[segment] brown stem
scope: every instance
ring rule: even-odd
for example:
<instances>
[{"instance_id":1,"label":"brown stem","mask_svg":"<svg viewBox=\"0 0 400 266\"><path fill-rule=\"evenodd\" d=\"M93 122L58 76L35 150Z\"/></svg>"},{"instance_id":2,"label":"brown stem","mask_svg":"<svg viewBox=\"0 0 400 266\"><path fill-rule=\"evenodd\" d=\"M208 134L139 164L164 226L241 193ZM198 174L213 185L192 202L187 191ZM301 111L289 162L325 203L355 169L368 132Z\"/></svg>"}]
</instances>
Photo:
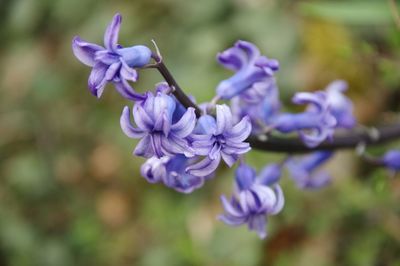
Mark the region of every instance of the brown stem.
<instances>
[{"instance_id":1,"label":"brown stem","mask_svg":"<svg viewBox=\"0 0 400 266\"><path fill-rule=\"evenodd\" d=\"M173 88L173 94L179 102L187 108L192 106L195 110L195 112L197 117L200 117L202 113L201 109L194 103L191 100L183 91L177 83L176 81L171 74L166 66L162 60L161 62L157 63L156 67L161 74L169 85Z\"/></svg>"},{"instance_id":2,"label":"brown stem","mask_svg":"<svg viewBox=\"0 0 400 266\"><path fill-rule=\"evenodd\" d=\"M336 135L332 141L325 141L316 147L312 148L307 147L302 141L302 140L296 137L291 137L287 138L268 135L251 135L247 140L254 149L272 152L299 153L304 153L316 151L328 150L332 151L340 149L355 149L359 144L370 145L375 145L400 139L400 123L383 127L376 128L373 135L369 130L361 129L350 130L340 134ZM195 110L196 116L200 117L202 113L201 109L194 103L190 99L179 86L162 60L156 63L156 67L169 85L174 88L173 94L181 104L187 108L192 106Z\"/></svg>"}]
</instances>

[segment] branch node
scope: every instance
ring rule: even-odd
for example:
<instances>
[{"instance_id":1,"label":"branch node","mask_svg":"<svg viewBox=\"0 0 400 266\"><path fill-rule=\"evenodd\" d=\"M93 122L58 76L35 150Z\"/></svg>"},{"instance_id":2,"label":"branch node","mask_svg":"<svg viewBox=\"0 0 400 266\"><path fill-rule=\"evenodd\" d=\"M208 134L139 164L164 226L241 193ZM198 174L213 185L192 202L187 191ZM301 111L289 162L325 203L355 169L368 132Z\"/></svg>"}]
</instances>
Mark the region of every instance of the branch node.
<instances>
[{"instance_id":1,"label":"branch node","mask_svg":"<svg viewBox=\"0 0 400 266\"><path fill-rule=\"evenodd\" d=\"M161 54L160 50L157 44L153 38L151 41L156 50L155 58L153 59L155 59L157 64L161 63L163 59L163 58Z\"/></svg>"},{"instance_id":2,"label":"branch node","mask_svg":"<svg viewBox=\"0 0 400 266\"><path fill-rule=\"evenodd\" d=\"M261 135L257 135L258 140L262 142L266 142L268 140L268 136L265 134L259 134Z\"/></svg>"},{"instance_id":3,"label":"branch node","mask_svg":"<svg viewBox=\"0 0 400 266\"><path fill-rule=\"evenodd\" d=\"M356 145L355 150L356 154L361 157L365 155L366 149L366 143L363 141L362 141Z\"/></svg>"},{"instance_id":4,"label":"branch node","mask_svg":"<svg viewBox=\"0 0 400 266\"><path fill-rule=\"evenodd\" d=\"M379 130L375 127L372 127L367 129L368 136L374 141L378 141L380 138L380 134Z\"/></svg>"}]
</instances>

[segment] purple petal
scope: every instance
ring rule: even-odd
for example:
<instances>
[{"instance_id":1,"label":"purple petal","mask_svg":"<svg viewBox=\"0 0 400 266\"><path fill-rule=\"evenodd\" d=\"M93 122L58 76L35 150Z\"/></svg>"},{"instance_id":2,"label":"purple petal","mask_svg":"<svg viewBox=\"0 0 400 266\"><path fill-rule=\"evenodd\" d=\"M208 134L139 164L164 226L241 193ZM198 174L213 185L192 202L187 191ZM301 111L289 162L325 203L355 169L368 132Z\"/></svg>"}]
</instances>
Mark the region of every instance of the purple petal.
<instances>
[{"instance_id":1,"label":"purple petal","mask_svg":"<svg viewBox=\"0 0 400 266\"><path fill-rule=\"evenodd\" d=\"M201 135L208 135L215 134L216 132L217 127L215 118L209 115L203 115L198 119L197 123L194 133Z\"/></svg>"},{"instance_id":2,"label":"purple petal","mask_svg":"<svg viewBox=\"0 0 400 266\"><path fill-rule=\"evenodd\" d=\"M167 136L169 132L169 127L166 125L170 124L168 122L167 114L166 116L165 110L164 110L156 116L153 128L153 131L163 131L164 135Z\"/></svg>"},{"instance_id":3,"label":"purple petal","mask_svg":"<svg viewBox=\"0 0 400 266\"><path fill-rule=\"evenodd\" d=\"M246 153L251 150L249 143L242 142L238 143L232 143L227 141L223 149L223 152L227 154L242 154Z\"/></svg>"},{"instance_id":4,"label":"purple petal","mask_svg":"<svg viewBox=\"0 0 400 266\"><path fill-rule=\"evenodd\" d=\"M228 225L233 226L238 226L244 224L246 221L246 217L236 217L228 215L221 215L217 217L219 218L218 219Z\"/></svg>"},{"instance_id":5,"label":"purple petal","mask_svg":"<svg viewBox=\"0 0 400 266\"><path fill-rule=\"evenodd\" d=\"M239 71L247 62L247 58L246 54L236 47L232 47L222 52L217 55L217 60L225 67L231 70L235 71Z\"/></svg>"},{"instance_id":6,"label":"purple petal","mask_svg":"<svg viewBox=\"0 0 400 266\"><path fill-rule=\"evenodd\" d=\"M135 92L134 90L129 84L126 80L123 79L118 82L115 82L114 80L114 85L117 91L125 98L129 100L136 101L142 101L147 98L146 97L146 96Z\"/></svg>"},{"instance_id":7,"label":"purple petal","mask_svg":"<svg viewBox=\"0 0 400 266\"><path fill-rule=\"evenodd\" d=\"M221 154L222 158L229 167L232 167L237 160L238 158L238 156L233 154L228 154L224 152L221 152Z\"/></svg>"},{"instance_id":8,"label":"purple petal","mask_svg":"<svg viewBox=\"0 0 400 266\"><path fill-rule=\"evenodd\" d=\"M249 117L245 116L247 117L243 117L243 119L230 130L224 134L230 141L235 142L241 142L247 139L250 134L252 129Z\"/></svg>"},{"instance_id":9,"label":"purple petal","mask_svg":"<svg viewBox=\"0 0 400 266\"><path fill-rule=\"evenodd\" d=\"M160 158L160 159L156 157L152 157L146 161L141 167L141 174L147 181L151 183L155 183L159 182L164 179L167 174L166 170L165 165L170 159L167 157Z\"/></svg>"},{"instance_id":10,"label":"purple petal","mask_svg":"<svg viewBox=\"0 0 400 266\"><path fill-rule=\"evenodd\" d=\"M105 50L97 51L95 54L95 60L103 63L107 65L111 65L111 64L119 62L120 60L119 56L116 54L110 53L110 51L103 49Z\"/></svg>"},{"instance_id":11,"label":"purple petal","mask_svg":"<svg viewBox=\"0 0 400 266\"><path fill-rule=\"evenodd\" d=\"M106 82L105 75L108 68L108 66L103 64L104 63L96 63L93 68L91 72L88 80L88 84L89 88L93 95L94 95L98 98L100 98L103 92Z\"/></svg>"},{"instance_id":12,"label":"purple petal","mask_svg":"<svg viewBox=\"0 0 400 266\"><path fill-rule=\"evenodd\" d=\"M160 134L152 134L151 136L150 134L152 150L154 151L155 157L156 155L159 159L160 158L166 155L171 156L175 155L163 149L162 144L162 137L164 137Z\"/></svg>"},{"instance_id":13,"label":"purple petal","mask_svg":"<svg viewBox=\"0 0 400 266\"><path fill-rule=\"evenodd\" d=\"M399 171L400 169L400 151L398 150L388 150L390 151L386 152L381 160L384 165L390 169L394 170L395 171Z\"/></svg>"},{"instance_id":14,"label":"purple petal","mask_svg":"<svg viewBox=\"0 0 400 266\"><path fill-rule=\"evenodd\" d=\"M215 143L211 149L209 153L209 155L208 155L211 160L215 160L218 157L220 157L221 145L220 145L216 143Z\"/></svg>"},{"instance_id":15,"label":"purple petal","mask_svg":"<svg viewBox=\"0 0 400 266\"><path fill-rule=\"evenodd\" d=\"M172 125L171 129L174 135L178 137L184 138L191 134L194 129L196 122L195 110L191 107L189 107L185 113L178 122L173 125Z\"/></svg>"},{"instance_id":16,"label":"purple petal","mask_svg":"<svg viewBox=\"0 0 400 266\"><path fill-rule=\"evenodd\" d=\"M153 156L153 152L151 142L151 137L148 135L146 136L140 140L135 149L134 152L135 155L144 157L148 158L152 156Z\"/></svg>"},{"instance_id":17,"label":"purple petal","mask_svg":"<svg viewBox=\"0 0 400 266\"><path fill-rule=\"evenodd\" d=\"M203 135L197 134L193 134L189 136L192 141L207 142L211 141L212 137L212 135Z\"/></svg>"},{"instance_id":18,"label":"purple petal","mask_svg":"<svg viewBox=\"0 0 400 266\"><path fill-rule=\"evenodd\" d=\"M98 45L84 41L78 36L76 36L72 41L72 47L74 55L76 56L79 61L86 65L93 67L95 64L95 53L98 51L104 50L104 48Z\"/></svg>"},{"instance_id":19,"label":"purple petal","mask_svg":"<svg viewBox=\"0 0 400 266\"><path fill-rule=\"evenodd\" d=\"M175 145L180 147L185 150L184 151L183 154L188 158L190 158L194 156L195 155L195 151L190 147L186 139L183 139L178 137L173 134L172 133L169 137L169 138L174 144Z\"/></svg>"},{"instance_id":20,"label":"purple petal","mask_svg":"<svg viewBox=\"0 0 400 266\"><path fill-rule=\"evenodd\" d=\"M311 148L318 146L321 143L328 137L329 133L327 130L322 129L309 129L311 130L304 131L300 131L299 133L300 137L306 146L310 147Z\"/></svg>"},{"instance_id":21,"label":"purple petal","mask_svg":"<svg viewBox=\"0 0 400 266\"><path fill-rule=\"evenodd\" d=\"M231 216L240 217L244 216L243 215L243 213L242 213L231 205L231 203L227 200L225 196L222 195L220 198L221 201L224 209L227 214Z\"/></svg>"},{"instance_id":22,"label":"purple petal","mask_svg":"<svg viewBox=\"0 0 400 266\"><path fill-rule=\"evenodd\" d=\"M153 129L153 125L154 123L151 117L146 113L144 109L141 105L137 103L134 107L134 109L133 114L135 123L143 130L151 131Z\"/></svg>"},{"instance_id":23,"label":"purple petal","mask_svg":"<svg viewBox=\"0 0 400 266\"><path fill-rule=\"evenodd\" d=\"M188 142L184 139L182 139L173 135L171 135L167 138L163 136L162 146L168 151L174 154L183 154L187 157L189 158L194 156L194 151L190 146L189 148Z\"/></svg>"},{"instance_id":24,"label":"purple petal","mask_svg":"<svg viewBox=\"0 0 400 266\"><path fill-rule=\"evenodd\" d=\"M136 82L138 78L138 74L136 70L128 66L126 62L124 60L120 59L122 66L120 71L120 75L122 79L130 80L131 81Z\"/></svg>"},{"instance_id":25,"label":"purple petal","mask_svg":"<svg viewBox=\"0 0 400 266\"><path fill-rule=\"evenodd\" d=\"M270 212L268 212L272 215L274 215L278 213L283 209L285 201L284 198L283 192L280 186L279 185L275 185L274 188L273 188L276 195L276 202L274 206Z\"/></svg>"},{"instance_id":26,"label":"purple petal","mask_svg":"<svg viewBox=\"0 0 400 266\"><path fill-rule=\"evenodd\" d=\"M118 12L113 18L106 30L104 37L104 43L105 47L109 50L114 51L118 48L118 44L117 46L119 32L122 19L121 15Z\"/></svg>"},{"instance_id":27,"label":"purple petal","mask_svg":"<svg viewBox=\"0 0 400 266\"><path fill-rule=\"evenodd\" d=\"M119 62L115 63L113 63L113 64L109 66L105 74L105 80L107 81L111 81L117 76L121 66L121 63Z\"/></svg>"},{"instance_id":28,"label":"purple petal","mask_svg":"<svg viewBox=\"0 0 400 266\"><path fill-rule=\"evenodd\" d=\"M331 91L336 91L343 92L347 90L348 88L348 83L346 81L342 80L335 80L328 85L325 90L328 92Z\"/></svg>"},{"instance_id":29,"label":"purple petal","mask_svg":"<svg viewBox=\"0 0 400 266\"><path fill-rule=\"evenodd\" d=\"M326 93L321 91L318 91L313 93L307 92L300 92L296 93L292 99L293 103L298 104L313 104L318 110L316 111L320 112L325 109L327 104L326 99Z\"/></svg>"},{"instance_id":30,"label":"purple petal","mask_svg":"<svg viewBox=\"0 0 400 266\"><path fill-rule=\"evenodd\" d=\"M252 216L249 221L249 225L248 226L250 230L256 231L260 238L263 239L267 236L265 229L266 223L266 217L263 215L255 215L257 216Z\"/></svg>"},{"instance_id":31,"label":"purple petal","mask_svg":"<svg viewBox=\"0 0 400 266\"><path fill-rule=\"evenodd\" d=\"M143 137L145 133L141 130L137 128L133 127L132 123L131 125L130 114L130 110L128 106L125 106L123 110L122 114L120 118L120 124L123 131L128 137L133 138L139 138Z\"/></svg>"},{"instance_id":32,"label":"purple petal","mask_svg":"<svg viewBox=\"0 0 400 266\"><path fill-rule=\"evenodd\" d=\"M257 178L257 183L268 186L274 184L278 182L280 178L282 173L280 165L275 163L267 166L261 171Z\"/></svg>"},{"instance_id":33,"label":"purple petal","mask_svg":"<svg viewBox=\"0 0 400 266\"><path fill-rule=\"evenodd\" d=\"M256 174L255 170L248 165L243 163L241 163L235 172L235 180L239 190L246 190L250 188L254 183Z\"/></svg>"},{"instance_id":34,"label":"purple petal","mask_svg":"<svg viewBox=\"0 0 400 266\"><path fill-rule=\"evenodd\" d=\"M208 140L206 144L200 144L200 141L195 141L197 142L193 142L191 145L194 150L196 155L207 156L210 152L213 147L212 143L210 144Z\"/></svg>"},{"instance_id":35,"label":"purple petal","mask_svg":"<svg viewBox=\"0 0 400 266\"><path fill-rule=\"evenodd\" d=\"M229 107L228 106L224 104L225 105L217 105L216 108L217 126L216 133L218 135L224 133L224 131L229 130L232 128L232 114Z\"/></svg>"},{"instance_id":36,"label":"purple petal","mask_svg":"<svg viewBox=\"0 0 400 266\"><path fill-rule=\"evenodd\" d=\"M249 61L254 61L260 56L260 52L258 48L253 44L249 42L240 40L239 41L235 43L235 47L237 47L245 51Z\"/></svg>"},{"instance_id":37,"label":"purple petal","mask_svg":"<svg viewBox=\"0 0 400 266\"><path fill-rule=\"evenodd\" d=\"M169 182L165 184L179 192L183 193L188 194L199 188L203 186L204 182L204 178L202 177L198 177L183 173L179 172L180 173L173 171L169 173Z\"/></svg>"},{"instance_id":38,"label":"purple petal","mask_svg":"<svg viewBox=\"0 0 400 266\"><path fill-rule=\"evenodd\" d=\"M189 166L186 170L189 174L202 177L207 176L211 174L217 169L220 162L221 157L219 155L215 160L211 160L209 157L205 157L204 159L197 163Z\"/></svg>"},{"instance_id":39,"label":"purple petal","mask_svg":"<svg viewBox=\"0 0 400 266\"><path fill-rule=\"evenodd\" d=\"M303 188L310 189L317 189L322 188L330 184L331 180L331 175L328 173L324 171L320 171L316 173L315 173L308 179Z\"/></svg>"},{"instance_id":40,"label":"purple petal","mask_svg":"<svg viewBox=\"0 0 400 266\"><path fill-rule=\"evenodd\" d=\"M139 68L143 67L151 61L151 58L152 52L148 47L141 45L135 45L135 46L119 49L118 48L118 53L121 57L123 61L125 61L128 66L132 67Z\"/></svg>"}]
</instances>

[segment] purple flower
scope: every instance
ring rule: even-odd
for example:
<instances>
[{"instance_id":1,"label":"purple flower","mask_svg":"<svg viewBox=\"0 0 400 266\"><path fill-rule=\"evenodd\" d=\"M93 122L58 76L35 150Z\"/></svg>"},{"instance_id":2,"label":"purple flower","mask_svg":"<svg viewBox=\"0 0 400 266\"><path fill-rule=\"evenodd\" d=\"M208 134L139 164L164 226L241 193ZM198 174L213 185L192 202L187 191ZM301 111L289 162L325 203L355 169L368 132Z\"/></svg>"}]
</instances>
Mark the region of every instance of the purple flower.
<instances>
[{"instance_id":1,"label":"purple flower","mask_svg":"<svg viewBox=\"0 0 400 266\"><path fill-rule=\"evenodd\" d=\"M323 171L319 171L319 167L333 156L333 152L323 151L321 152L316 152L306 156L300 158L294 159L289 160L286 165L291 175L291 177L295 182L299 188L306 189L315 189L323 187L329 184L331 180L331 176L327 173Z\"/></svg>"},{"instance_id":2,"label":"purple flower","mask_svg":"<svg viewBox=\"0 0 400 266\"><path fill-rule=\"evenodd\" d=\"M336 118L337 122L336 127L345 128L352 128L356 125L356 120L353 114L353 106L352 101L343 94L344 91L346 91L348 86L346 82L342 80L336 80L329 84L325 90L327 95L327 100L330 106L330 111L332 115Z\"/></svg>"},{"instance_id":3,"label":"purple flower","mask_svg":"<svg viewBox=\"0 0 400 266\"><path fill-rule=\"evenodd\" d=\"M137 71L133 68L138 67L142 67L149 63L152 53L150 49L145 46L140 45L124 48L121 45L117 44L119 31L122 19L121 14L116 14L111 22L108 26L104 36L104 47L83 40L77 36L72 40L72 48L75 55L82 63L91 67L92 69L88 82L89 89L93 95L100 98L104 90L105 86L108 82L112 82L115 86L118 92L124 97L131 100L143 100L144 96L135 92L127 81L136 81L138 76Z\"/></svg>"},{"instance_id":4,"label":"purple flower","mask_svg":"<svg viewBox=\"0 0 400 266\"><path fill-rule=\"evenodd\" d=\"M237 169L235 174L236 186L236 191L229 202L224 195L220 197L225 211L223 215L219 216L219 219L225 223L232 226L238 226L244 224L248 224L248 228L257 232L260 238L265 238L267 234L265 228L268 216L277 214L281 211L284 205L284 200L283 193L279 185L274 185L270 187L263 183L260 177L256 177L256 173L254 169L242 163ZM272 180L276 179L276 171L271 171L272 178L263 175L263 180Z\"/></svg>"},{"instance_id":5,"label":"purple flower","mask_svg":"<svg viewBox=\"0 0 400 266\"><path fill-rule=\"evenodd\" d=\"M400 151L398 150L391 150L387 152L386 152L382 158L378 161L383 165L391 170L396 171L400 171Z\"/></svg>"},{"instance_id":6,"label":"purple flower","mask_svg":"<svg viewBox=\"0 0 400 266\"><path fill-rule=\"evenodd\" d=\"M173 123L173 116L176 109L176 103L174 98L159 91L155 96L150 92L147 93L147 98L143 101L136 103L133 108L133 117L137 127L133 126L130 119L130 108L126 106L123 110L120 121L121 127L124 133L131 138L141 138L134 151L134 155L142 156L148 158L154 156L158 158L165 156L172 156L178 154L183 154L188 157L194 156L193 151L189 146L187 138L192 132L196 123L195 113L193 108L188 108L184 114L180 117L179 121Z\"/></svg>"},{"instance_id":7,"label":"purple flower","mask_svg":"<svg viewBox=\"0 0 400 266\"><path fill-rule=\"evenodd\" d=\"M279 64L277 60L271 59L260 55L259 49L252 43L244 41L237 41L234 46L217 55L218 61L225 67L236 72L233 76L228 79L221 81L217 88L217 94L223 99L229 99L255 86L261 85L262 86L267 86L263 83L271 82L267 80L272 78L274 73L279 69Z\"/></svg>"},{"instance_id":8,"label":"purple flower","mask_svg":"<svg viewBox=\"0 0 400 266\"><path fill-rule=\"evenodd\" d=\"M238 121L247 115L249 117L252 125L252 132L256 134L261 132L262 128L263 129L261 125L267 126L271 124L275 116L279 113L281 105L279 98L279 93L276 84L274 79L267 88L254 85L251 89L247 90L239 95L232 98L231 103L231 107L232 111L235 121Z\"/></svg>"},{"instance_id":9,"label":"purple flower","mask_svg":"<svg viewBox=\"0 0 400 266\"><path fill-rule=\"evenodd\" d=\"M283 133L287 133L295 131L299 133L301 138L307 146L314 147L318 145L323 141L327 139L332 139L335 127L337 123L335 118L330 111L330 106L325 92L317 91L319 92L310 93L306 92L296 93L292 101L297 104L310 104L306 111L298 114L285 113L277 116L274 121L274 128Z\"/></svg>"},{"instance_id":10,"label":"purple flower","mask_svg":"<svg viewBox=\"0 0 400 266\"><path fill-rule=\"evenodd\" d=\"M154 183L163 182L166 186L174 189L179 192L186 193L190 193L194 190L199 188L203 186L205 179L211 178L210 176L200 177L191 175L185 172L185 168L194 160L197 158L187 158L182 155L177 155L173 157L163 157L161 158L153 157L149 159L143 164L141 168L141 172L142 176L146 178L150 183Z\"/></svg>"},{"instance_id":11,"label":"purple flower","mask_svg":"<svg viewBox=\"0 0 400 266\"><path fill-rule=\"evenodd\" d=\"M230 168L237 160L240 155L246 153L251 149L249 143L244 142L251 132L251 125L248 118L245 117L238 123L234 125L233 120L232 113L227 105L216 105L216 120L213 116L205 115L199 118L197 127L193 134L190 137L192 141L191 145L197 155L206 156L204 159L199 162L188 167L187 170L190 174L198 176L205 176L210 174L216 170L222 158Z\"/></svg>"}]
</instances>

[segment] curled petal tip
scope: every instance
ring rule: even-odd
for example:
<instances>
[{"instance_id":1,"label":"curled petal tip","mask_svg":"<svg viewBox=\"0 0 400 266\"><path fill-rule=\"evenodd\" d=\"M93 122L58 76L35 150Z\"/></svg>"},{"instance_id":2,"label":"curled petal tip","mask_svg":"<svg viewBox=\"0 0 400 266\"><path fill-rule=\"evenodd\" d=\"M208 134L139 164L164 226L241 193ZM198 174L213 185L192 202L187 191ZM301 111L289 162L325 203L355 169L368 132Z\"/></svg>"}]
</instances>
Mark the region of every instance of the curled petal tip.
<instances>
[{"instance_id":1,"label":"curled petal tip","mask_svg":"<svg viewBox=\"0 0 400 266\"><path fill-rule=\"evenodd\" d=\"M104 37L104 43L106 48L111 50L115 50L119 48L117 43L120 27L122 20L122 16L118 13L116 14L115 14L112 20L108 26L107 27Z\"/></svg>"},{"instance_id":2,"label":"curled petal tip","mask_svg":"<svg viewBox=\"0 0 400 266\"><path fill-rule=\"evenodd\" d=\"M85 41L78 36L75 36L72 40L72 49L74 54L79 61L88 66L94 67L95 63L95 53L103 49L101 46L91 43Z\"/></svg>"}]
</instances>

